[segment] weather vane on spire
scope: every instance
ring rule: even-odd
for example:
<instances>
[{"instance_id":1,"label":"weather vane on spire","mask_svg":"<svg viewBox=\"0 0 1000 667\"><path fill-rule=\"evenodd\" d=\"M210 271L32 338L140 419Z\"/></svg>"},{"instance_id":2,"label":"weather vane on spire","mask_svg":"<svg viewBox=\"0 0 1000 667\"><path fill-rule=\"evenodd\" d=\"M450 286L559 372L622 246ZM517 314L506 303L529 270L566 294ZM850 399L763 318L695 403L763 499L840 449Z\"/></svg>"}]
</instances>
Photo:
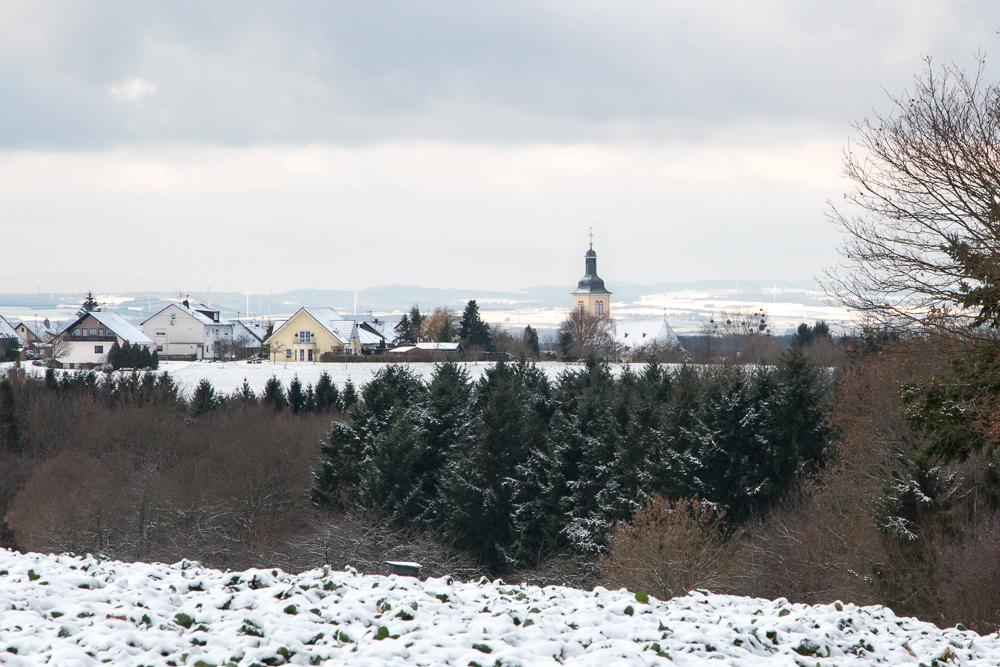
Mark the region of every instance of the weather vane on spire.
<instances>
[{"instance_id":1,"label":"weather vane on spire","mask_svg":"<svg viewBox=\"0 0 1000 667\"><path fill-rule=\"evenodd\" d=\"M593 234L592 227L590 227L589 237L590 239L590 248L594 247L593 246Z\"/></svg>"}]
</instances>

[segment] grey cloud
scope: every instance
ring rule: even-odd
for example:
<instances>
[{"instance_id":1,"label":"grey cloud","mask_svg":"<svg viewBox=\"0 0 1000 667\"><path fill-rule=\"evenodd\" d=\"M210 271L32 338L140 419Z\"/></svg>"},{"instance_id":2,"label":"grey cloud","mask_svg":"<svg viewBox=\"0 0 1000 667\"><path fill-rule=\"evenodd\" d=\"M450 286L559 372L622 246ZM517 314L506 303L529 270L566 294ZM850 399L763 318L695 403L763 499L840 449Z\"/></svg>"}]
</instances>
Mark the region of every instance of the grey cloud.
<instances>
[{"instance_id":1,"label":"grey cloud","mask_svg":"<svg viewBox=\"0 0 1000 667\"><path fill-rule=\"evenodd\" d=\"M882 101L879 85L894 93L909 84L924 54L966 63L977 48L995 44L992 2L768 2L418 2L23 3L0 5L0 147L96 148L139 143L186 142L233 145L326 142L355 144L402 138L489 142L605 140L710 132L731 123L814 123L845 135L848 123ZM127 100L111 90L137 78L152 85L156 91Z\"/></svg>"}]
</instances>

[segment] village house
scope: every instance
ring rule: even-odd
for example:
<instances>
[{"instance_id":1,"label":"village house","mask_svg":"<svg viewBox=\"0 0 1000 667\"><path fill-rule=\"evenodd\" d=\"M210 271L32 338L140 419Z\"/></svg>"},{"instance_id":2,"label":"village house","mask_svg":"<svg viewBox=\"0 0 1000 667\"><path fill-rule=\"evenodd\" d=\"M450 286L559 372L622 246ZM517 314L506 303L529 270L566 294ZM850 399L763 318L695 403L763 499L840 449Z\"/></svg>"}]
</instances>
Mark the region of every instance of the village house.
<instances>
[{"instance_id":1,"label":"village house","mask_svg":"<svg viewBox=\"0 0 1000 667\"><path fill-rule=\"evenodd\" d=\"M95 310L84 314L57 337L66 342L66 353L55 362L59 368L82 369L92 368L106 362L108 353L116 342L122 347L126 342L133 346L147 347L151 352L154 342L135 326L116 313Z\"/></svg>"},{"instance_id":2,"label":"village house","mask_svg":"<svg viewBox=\"0 0 1000 667\"><path fill-rule=\"evenodd\" d=\"M15 359L11 360L25 361L25 350L26 342L9 322L0 314L0 361L4 361L9 350L16 348L19 350Z\"/></svg>"},{"instance_id":3,"label":"village house","mask_svg":"<svg viewBox=\"0 0 1000 667\"><path fill-rule=\"evenodd\" d=\"M344 318L332 308L320 307L303 307L274 331L264 343L270 347L270 360L300 362L319 361L322 354L360 354L364 348L376 349L384 339L373 327L363 327L357 322Z\"/></svg>"},{"instance_id":4,"label":"village house","mask_svg":"<svg viewBox=\"0 0 1000 667\"><path fill-rule=\"evenodd\" d=\"M43 323L32 326L22 321L15 324L14 328L22 340L30 347L37 347L49 343L59 332L52 327L47 317Z\"/></svg>"},{"instance_id":5,"label":"village house","mask_svg":"<svg viewBox=\"0 0 1000 667\"><path fill-rule=\"evenodd\" d=\"M236 347L238 347L252 355L257 355L262 347L264 335L264 328L247 324L240 320L233 320L233 341Z\"/></svg>"},{"instance_id":6,"label":"village house","mask_svg":"<svg viewBox=\"0 0 1000 667\"><path fill-rule=\"evenodd\" d=\"M212 309L202 304L192 304L186 299L180 303L172 303L141 323L142 332L155 342L156 349L162 359L187 360L216 359L230 350L233 337L234 324L220 315L220 311Z\"/></svg>"}]
</instances>

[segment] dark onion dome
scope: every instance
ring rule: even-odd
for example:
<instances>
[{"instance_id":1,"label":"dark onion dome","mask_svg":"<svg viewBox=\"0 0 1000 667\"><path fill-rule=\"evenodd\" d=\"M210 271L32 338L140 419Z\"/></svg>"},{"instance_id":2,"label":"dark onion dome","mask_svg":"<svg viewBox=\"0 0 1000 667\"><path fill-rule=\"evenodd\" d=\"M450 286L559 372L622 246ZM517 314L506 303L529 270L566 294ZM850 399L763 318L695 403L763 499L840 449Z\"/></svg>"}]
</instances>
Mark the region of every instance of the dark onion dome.
<instances>
[{"instance_id":1,"label":"dark onion dome","mask_svg":"<svg viewBox=\"0 0 1000 667\"><path fill-rule=\"evenodd\" d=\"M591 248L585 253L586 272L585 276L578 282L578 287L572 294L611 294L605 287L604 281L598 276L596 268L597 258L596 252Z\"/></svg>"}]
</instances>

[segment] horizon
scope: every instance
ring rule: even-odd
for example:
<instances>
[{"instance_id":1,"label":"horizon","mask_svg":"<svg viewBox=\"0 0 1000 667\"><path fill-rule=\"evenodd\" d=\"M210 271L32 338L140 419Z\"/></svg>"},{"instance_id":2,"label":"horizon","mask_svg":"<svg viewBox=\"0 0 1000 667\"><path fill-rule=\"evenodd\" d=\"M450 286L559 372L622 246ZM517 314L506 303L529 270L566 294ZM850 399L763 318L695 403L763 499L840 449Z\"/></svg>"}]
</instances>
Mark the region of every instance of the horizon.
<instances>
[{"instance_id":1,"label":"horizon","mask_svg":"<svg viewBox=\"0 0 1000 667\"><path fill-rule=\"evenodd\" d=\"M819 275L838 262L839 233L825 216L852 185L839 174L854 122L889 109L926 67L924 57L965 67L997 43L990 2L860 3L714 2L695 6L589 5L551 0L546 2L356 6L345 2L194 6L100 3L79 7L55 1L0 7L0 85L12 93L0 97L0 199L10 251L5 258L5 292L65 292L85 284L100 293L154 290L285 292L305 283L354 290L392 283L498 291L576 280L591 227L604 278L644 285L690 280L755 280Z\"/></svg>"}]
</instances>

